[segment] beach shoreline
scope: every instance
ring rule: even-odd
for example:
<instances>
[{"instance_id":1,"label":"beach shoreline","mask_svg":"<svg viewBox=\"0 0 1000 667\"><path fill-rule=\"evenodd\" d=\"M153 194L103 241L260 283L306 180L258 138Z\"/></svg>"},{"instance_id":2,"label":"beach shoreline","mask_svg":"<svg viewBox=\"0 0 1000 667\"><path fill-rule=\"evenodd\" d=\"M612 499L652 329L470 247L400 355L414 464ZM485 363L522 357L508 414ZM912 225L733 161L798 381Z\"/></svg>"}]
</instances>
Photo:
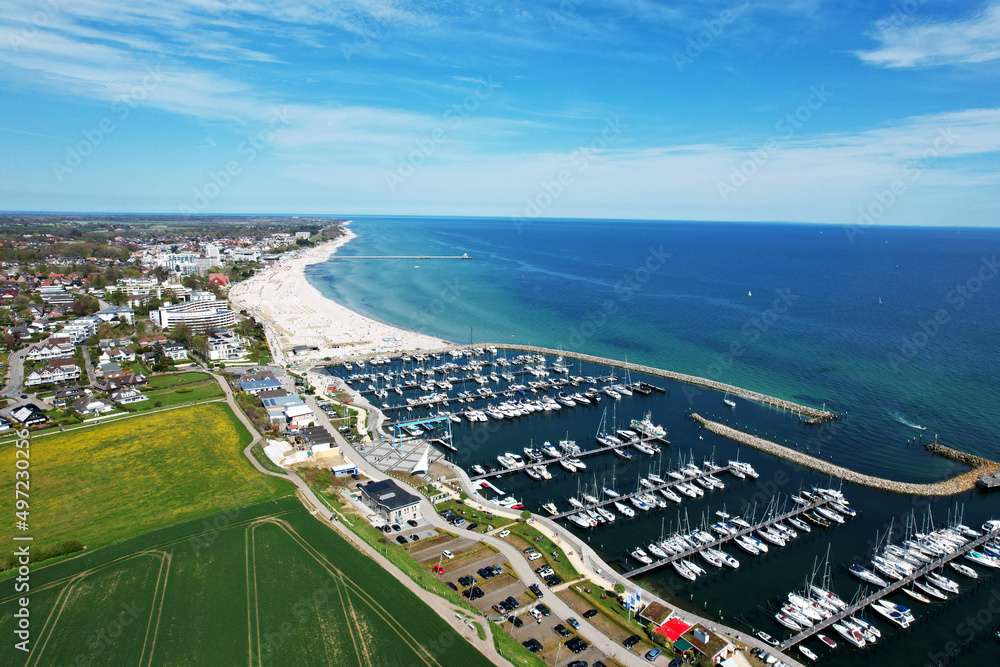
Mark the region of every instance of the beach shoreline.
<instances>
[{"instance_id":1,"label":"beach shoreline","mask_svg":"<svg viewBox=\"0 0 1000 667\"><path fill-rule=\"evenodd\" d=\"M323 294L306 277L306 267L326 261L358 236L345 224L342 234L337 238L294 253L232 287L228 297L237 309L244 310L262 324L278 363L309 362L362 355L390 354L406 350L425 350L443 348L450 343L441 339L396 327L360 314Z\"/></svg>"}]
</instances>

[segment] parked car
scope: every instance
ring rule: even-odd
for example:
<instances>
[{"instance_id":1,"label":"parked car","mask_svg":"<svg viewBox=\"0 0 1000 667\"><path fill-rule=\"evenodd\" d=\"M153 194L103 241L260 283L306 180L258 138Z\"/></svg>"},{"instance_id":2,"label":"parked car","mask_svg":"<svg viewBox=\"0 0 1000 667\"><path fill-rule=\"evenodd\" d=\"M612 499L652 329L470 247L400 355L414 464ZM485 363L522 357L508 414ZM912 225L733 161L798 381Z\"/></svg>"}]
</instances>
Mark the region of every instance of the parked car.
<instances>
[{"instance_id":1,"label":"parked car","mask_svg":"<svg viewBox=\"0 0 1000 667\"><path fill-rule=\"evenodd\" d=\"M579 630L580 626L580 624L578 620L574 617L570 617L567 619L567 623L572 627L577 630Z\"/></svg>"},{"instance_id":2,"label":"parked car","mask_svg":"<svg viewBox=\"0 0 1000 667\"><path fill-rule=\"evenodd\" d=\"M397 535L395 539L399 544L403 545L407 544L408 541L406 537L401 535Z\"/></svg>"},{"instance_id":3,"label":"parked car","mask_svg":"<svg viewBox=\"0 0 1000 667\"><path fill-rule=\"evenodd\" d=\"M554 631L562 637L568 637L572 635L572 634L564 625L560 623L553 627Z\"/></svg>"},{"instance_id":4,"label":"parked car","mask_svg":"<svg viewBox=\"0 0 1000 667\"><path fill-rule=\"evenodd\" d=\"M391 529L395 532L399 532L403 529L402 528L399 524L392 524Z\"/></svg>"},{"instance_id":5,"label":"parked car","mask_svg":"<svg viewBox=\"0 0 1000 667\"><path fill-rule=\"evenodd\" d=\"M501 538L505 538L509 536L510 534L510 530L508 529L504 529L500 531L499 531L497 535Z\"/></svg>"},{"instance_id":6,"label":"parked car","mask_svg":"<svg viewBox=\"0 0 1000 667\"><path fill-rule=\"evenodd\" d=\"M529 614L535 619L536 623L541 623L543 617L540 611L536 608L532 608L528 610Z\"/></svg>"},{"instance_id":7,"label":"parked car","mask_svg":"<svg viewBox=\"0 0 1000 667\"><path fill-rule=\"evenodd\" d=\"M547 605L539 603L541 604L536 605L536 609L545 617L548 617L551 613L550 609Z\"/></svg>"},{"instance_id":8,"label":"parked car","mask_svg":"<svg viewBox=\"0 0 1000 667\"><path fill-rule=\"evenodd\" d=\"M474 576L470 575L464 575L457 580L463 586L470 586L474 584L476 580Z\"/></svg>"},{"instance_id":9,"label":"parked car","mask_svg":"<svg viewBox=\"0 0 1000 667\"><path fill-rule=\"evenodd\" d=\"M534 583L529 586L529 589L533 595L537 598L541 598L544 594L541 587Z\"/></svg>"},{"instance_id":10,"label":"parked car","mask_svg":"<svg viewBox=\"0 0 1000 667\"><path fill-rule=\"evenodd\" d=\"M515 628L519 628L523 626L523 622L518 616L512 615L508 617L508 621L510 621Z\"/></svg>"},{"instance_id":11,"label":"parked car","mask_svg":"<svg viewBox=\"0 0 1000 667\"><path fill-rule=\"evenodd\" d=\"M447 586L451 589L457 592L458 590L458 586L453 582L447 582Z\"/></svg>"},{"instance_id":12,"label":"parked car","mask_svg":"<svg viewBox=\"0 0 1000 667\"><path fill-rule=\"evenodd\" d=\"M450 560L454 558L454 554L449 550L444 550L441 555L445 558Z\"/></svg>"},{"instance_id":13,"label":"parked car","mask_svg":"<svg viewBox=\"0 0 1000 667\"><path fill-rule=\"evenodd\" d=\"M583 613L584 618L590 619L597 615L599 613L596 609L592 608L590 609L589 609Z\"/></svg>"},{"instance_id":14,"label":"parked car","mask_svg":"<svg viewBox=\"0 0 1000 667\"><path fill-rule=\"evenodd\" d=\"M641 641L641 638L637 635L633 634L627 638L623 641L623 646L626 648L631 649Z\"/></svg>"},{"instance_id":15,"label":"parked car","mask_svg":"<svg viewBox=\"0 0 1000 667\"><path fill-rule=\"evenodd\" d=\"M566 646L574 653L579 653L585 650L589 647L588 643L579 637L575 637L566 642Z\"/></svg>"},{"instance_id":16,"label":"parked car","mask_svg":"<svg viewBox=\"0 0 1000 667\"><path fill-rule=\"evenodd\" d=\"M467 530L474 530L478 527L478 523L471 523L467 526Z\"/></svg>"},{"instance_id":17,"label":"parked car","mask_svg":"<svg viewBox=\"0 0 1000 667\"><path fill-rule=\"evenodd\" d=\"M419 534L411 534L409 538L411 542L415 542L420 540L421 538Z\"/></svg>"},{"instance_id":18,"label":"parked car","mask_svg":"<svg viewBox=\"0 0 1000 667\"><path fill-rule=\"evenodd\" d=\"M527 554L527 561L534 561L542 558L542 554L537 551L533 551Z\"/></svg>"},{"instance_id":19,"label":"parked car","mask_svg":"<svg viewBox=\"0 0 1000 667\"><path fill-rule=\"evenodd\" d=\"M507 605L507 606L515 609L519 608L520 604L516 598L512 596L509 596L503 600Z\"/></svg>"},{"instance_id":20,"label":"parked car","mask_svg":"<svg viewBox=\"0 0 1000 667\"><path fill-rule=\"evenodd\" d=\"M537 653L542 650L542 645L537 639L532 638L521 643L526 648L532 653Z\"/></svg>"},{"instance_id":21,"label":"parked car","mask_svg":"<svg viewBox=\"0 0 1000 667\"><path fill-rule=\"evenodd\" d=\"M657 648L651 648L644 656L646 660L650 662L654 662L659 655L661 654L661 650Z\"/></svg>"},{"instance_id":22,"label":"parked car","mask_svg":"<svg viewBox=\"0 0 1000 667\"><path fill-rule=\"evenodd\" d=\"M419 525L417 521L413 519L411 519L406 522L409 526L413 527L417 527Z\"/></svg>"}]
</instances>

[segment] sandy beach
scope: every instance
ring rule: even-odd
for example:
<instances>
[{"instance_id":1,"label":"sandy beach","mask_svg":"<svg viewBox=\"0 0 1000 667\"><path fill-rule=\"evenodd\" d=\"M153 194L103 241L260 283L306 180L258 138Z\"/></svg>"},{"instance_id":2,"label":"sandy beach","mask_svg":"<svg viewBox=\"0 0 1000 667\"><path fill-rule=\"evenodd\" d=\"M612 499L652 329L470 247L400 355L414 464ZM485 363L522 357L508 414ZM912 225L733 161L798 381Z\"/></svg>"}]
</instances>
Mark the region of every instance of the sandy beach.
<instances>
[{"instance_id":1,"label":"sandy beach","mask_svg":"<svg viewBox=\"0 0 1000 667\"><path fill-rule=\"evenodd\" d=\"M317 361L328 357L341 358L365 354L391 353L402 350L433 349L448 345L446 341L395 327L361 315L326 297L307 280L304 270L307 266L324 262L357 236L346 226L345 233L339 238L289 255L251 278L232 287L229 298L237 310L245 310L264 324L272 350L278 356L277 362ZM316 349L294 355L293 347L304 346Z\"/></svg>"}]
</instances>

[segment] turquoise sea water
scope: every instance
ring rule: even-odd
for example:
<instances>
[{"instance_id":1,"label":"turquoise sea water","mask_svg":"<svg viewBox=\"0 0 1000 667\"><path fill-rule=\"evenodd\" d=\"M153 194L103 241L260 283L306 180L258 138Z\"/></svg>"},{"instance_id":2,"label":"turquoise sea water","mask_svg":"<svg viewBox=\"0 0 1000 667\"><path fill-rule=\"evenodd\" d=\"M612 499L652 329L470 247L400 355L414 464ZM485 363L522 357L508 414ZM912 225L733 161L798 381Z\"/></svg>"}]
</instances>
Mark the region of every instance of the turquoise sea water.
<instances>
[{"instance_id":1,"label":"turquoise sea water","mask_svg":"<svg viewBox=\"0 0 1000 667\"><path fill-rule=\"evenodd\" d=\"M334 261L308 268L307 275L325 294L374 318L455 341L482 340L525 342L588 352L697 374L846 412L835 442L809 442L778 431L763 434L822 454L825 458L869 472L910 480L936 480L952 472L955 466L923 453L912 441L938 434L944 442L969 451L1000 458L1000 384L995 380L1000 362L1000 230L850 229L829 226L565 220L521 223L499 219L358 219L352 224L359 237L342 250L342 254L471 254L472 261Z\"/></svg>"},{"instance_id":2,"label":"turquoise sea water","mask_svg":"<svg viewBox=\"0 0 1000 667\"><path fill-rule=\"evenodd\" d=\"M699 430L685 417L692 409L853 468L898 479L936 481L962 468L928 454L918 444L935 433L955 447L1000 458L1000 391L994 377L999 366L1000 276L989 275L1000 250L1000 231L869 229L850 234L837 227L589 221L547 221L520 225L508 220L412 219L361 219L353 224L359 238L344 248L343 254L471 254L473 261L333 261L308 268L308 278L327 295L375 318L460 342L470 340L517 341L583 351L690 372L843 411L841 420L817 430L785 414L742 401L731 411L714 392L691 393L682 385L672 385L669 394L630 398L615 405L619 424L649 409L672 433L662 464L682 456L734 458L736 445ZM641 583L687 608L697 608L745 630L762 629L783 637L770 618L779 599L798 585L830 547L835 590L848 599L858 586L843 568L867 555L877 532L932 510L937 522L961 505L970 525L1000 514L1000 496L976 492L930 501L844 485L860 516L847 525L815 532L761 559L728 549L743 562L738 572L714 573L690 585L667 568L642 577ZM922 607L899 595L894 600L913 606L920 620L914 630L898 633L880 622L885 637L874 649L825 651L815 640L808 643L828 665L850 665L862 657L884 665L997 664L1000 647L990 636L1000 618L989 611L1000 597L995 577L986 577L949 602ZM738 453L762 473L757 483L727 479L727 489L681 506L579 534L616 566L628 567L627 552L686 516L694 524L721 508L748 513L772 496L827 482L823 476L745 448ZM491 463L498 453L567 434L588 448L604 405L529 416L500 426L455 424L456 463ZM627 491L654 461L637 457L629 463L607 455L590 457L586 474L572 476L555 469L555 479L540 485L521 475L505 476L498 484L534 509L553 499L563 508L579 484L610 484Z\"/></svg>"}]
</instances>

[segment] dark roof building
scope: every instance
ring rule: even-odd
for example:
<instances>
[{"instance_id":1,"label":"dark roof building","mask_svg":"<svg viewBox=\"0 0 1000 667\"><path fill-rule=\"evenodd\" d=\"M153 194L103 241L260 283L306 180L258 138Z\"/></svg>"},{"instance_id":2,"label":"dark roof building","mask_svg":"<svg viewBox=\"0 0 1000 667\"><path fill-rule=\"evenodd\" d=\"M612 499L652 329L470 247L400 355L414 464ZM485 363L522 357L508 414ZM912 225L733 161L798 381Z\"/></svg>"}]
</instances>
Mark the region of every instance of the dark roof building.
<instances>
[{"instance_id":1,"label":"dark roof building","mask_svg":"<svg viewBox=\"0 0 1000 667\"><path fill-rule=\"evenodd\" d=\"M364 503L390 522L399 522L417 516L420 498L402 489L394 480L388 479L376 482L372 482L359 486Z\"/></svg>"}]
</instances>

